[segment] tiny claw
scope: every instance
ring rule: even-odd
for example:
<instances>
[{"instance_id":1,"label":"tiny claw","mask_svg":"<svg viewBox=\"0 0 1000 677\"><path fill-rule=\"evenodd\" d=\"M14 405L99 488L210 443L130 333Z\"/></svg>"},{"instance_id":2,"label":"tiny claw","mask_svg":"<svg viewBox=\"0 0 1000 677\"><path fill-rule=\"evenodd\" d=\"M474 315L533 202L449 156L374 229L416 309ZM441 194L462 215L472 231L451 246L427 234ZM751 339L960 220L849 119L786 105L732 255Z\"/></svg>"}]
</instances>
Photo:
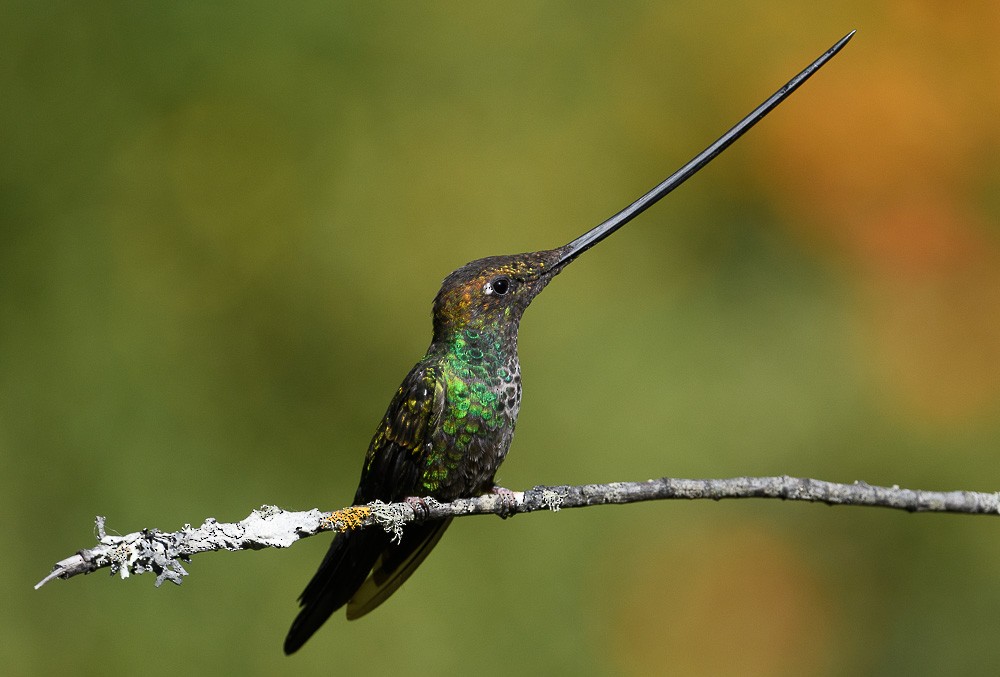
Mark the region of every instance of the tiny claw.
<instances>
[{"instance_id":1,"label":"tiny claw","mask_svg":"<svg viewBox=\"0 0 1000 677\"><path fill-rule=\"evenodd\" d=\"M514 492L504 487L499 486L495 486L491 489L491 493L495 494L498 498L499 506L499 512L497 513L503 520L516 514L518 505Z\"/></svg>"},{"instance_id":2,"label":"tiny claw","mask_svg":"<svg viewBox=\"0 0 1000 677\"><path fill-rule=\"evenodd\" d=\"M420 521L426 520L430 514L430 509L425 499L418 497L408 497L404 499L413 511L415 516L415 520Z\"/></svg>"}]
</instances>

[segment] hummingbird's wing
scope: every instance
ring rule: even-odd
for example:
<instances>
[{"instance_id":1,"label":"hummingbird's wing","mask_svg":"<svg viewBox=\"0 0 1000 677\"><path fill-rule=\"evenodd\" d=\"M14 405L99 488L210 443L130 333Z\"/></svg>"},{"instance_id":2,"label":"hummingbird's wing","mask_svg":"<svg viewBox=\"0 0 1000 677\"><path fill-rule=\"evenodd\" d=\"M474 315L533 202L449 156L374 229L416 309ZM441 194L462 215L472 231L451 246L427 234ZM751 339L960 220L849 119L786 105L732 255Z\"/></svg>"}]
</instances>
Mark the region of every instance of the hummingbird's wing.
<instances>
[{"instance_id":1,"label":"hummingbird's wing","mask_svg":"<svg viewBox=\"0 0 1000 677\"><path fill-rule=\"evenodd\" d=\"M288 655L301 647L331 614L354 598L365 581L378 561L379 583L374 583L376 595L366 593L364 611L348 613L349 618L354 618L374 608L399 587L429 552L447 526L448 521L419 524L406 529L401 543L393 544L389 533L373 528L336 534L324 560L300 597L301 610L291 626L283 647ZM369 447L354 503L358 505L376 500L395 502L420 493L423 461L429 436L444 407L444 388L433 365L418 363L406 377L393 399Z\"/></svg>"},{"instance_id":2,"label":"hummingbird's wing","mask_svg":"<svg viewBox=\"0 0 1000 677\"><path fill-rule=\"evenodd\" d=\"M359 486L354 499L356 506L376 500L395 502L426 492L421 483L431 435L445 408L445 383L436 366L422 362L417 364L406 377L394 397L373 438L368 450Z\"/></svg>"},{"instance_id":3,"label":"hummingbird's wing","mask_svg":"<svg viewBox=\"0 0 1000 677\"><path fill-rule=\"evenodd\" d=\"M395 492L389 500L396 501L427 492L421 483L431 434L445 409L445 384L434 365L418 365L404 381L376 434L369 451L356 503L375 500L376 487L385 485L387 476L392 478L391 486L407 490ZM402 585L436 545L452 520L448 519L407 527L400 542L388 544L382 551L369 576L351 597L347 606L347 619L357 619L380 605ZM383 446L391 449L389 454L383 454Z\"/></svg>"}]
</instances>

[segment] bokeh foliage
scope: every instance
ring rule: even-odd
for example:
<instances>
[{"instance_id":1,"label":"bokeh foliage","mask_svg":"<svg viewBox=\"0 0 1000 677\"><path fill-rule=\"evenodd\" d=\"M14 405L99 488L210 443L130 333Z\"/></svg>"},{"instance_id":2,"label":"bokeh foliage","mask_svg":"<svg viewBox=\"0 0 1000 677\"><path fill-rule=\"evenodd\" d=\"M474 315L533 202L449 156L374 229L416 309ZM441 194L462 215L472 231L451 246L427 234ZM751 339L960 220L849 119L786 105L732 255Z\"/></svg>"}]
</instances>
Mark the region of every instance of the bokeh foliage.
<instances>
[{"instance_id":1,"label":"bokeh foliage","mask_svg":"<svg viewBox=\"0 0 1000 677\"><path fill-rule=\"evenodd\" d=\"M789 675L991 673L1000 669L996 522L988 520L753 502L647 505L457 522L423 569L387 607L355 624L336 618L293 660L279 653L299 593L327 546L323 538L280 552L200 557L183 587L154 590L149 576L122 583L101 575L31 590L53 561L88 543L93 514L120 531L242 517L257 504L334 508L349 501L369 437L396 385L429 342L429 304L443 275L473 257L561 245L652 186L852 27L860 32L841 56L703 174L571 267L537 299L521 327L525 398L516 442L499 478L508 487L652 477L790 474L940 489L1000 490L1000 159L1000 4L983 0L955 6L895 0L821 7L784 0L761 3L244 3L1 3L0 50L0 505L5 515L1 661L13 674L132 673L446 674L493 669L583 674Z\"/></svg>"}]
</instances>

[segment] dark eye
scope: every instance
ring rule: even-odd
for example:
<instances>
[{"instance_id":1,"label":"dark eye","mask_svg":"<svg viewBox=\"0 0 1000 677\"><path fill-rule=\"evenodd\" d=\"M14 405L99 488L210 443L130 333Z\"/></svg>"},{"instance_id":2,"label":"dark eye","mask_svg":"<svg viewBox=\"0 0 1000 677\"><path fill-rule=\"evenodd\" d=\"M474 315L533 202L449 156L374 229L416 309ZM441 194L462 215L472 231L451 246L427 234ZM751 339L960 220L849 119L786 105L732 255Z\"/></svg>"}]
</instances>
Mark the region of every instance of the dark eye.
<instances>
[{"instance_id":1,"label":"dark eye","mask_svg":"<svg viewBox=\"0 0 1000 677\"><path fill-rule=\"evenodd\" d=\"M498 276L491 281L490 285L494 293L498 295L504 295L510 290L511 282L509 278L505 276Z\"/></svg>"}]
</instances>

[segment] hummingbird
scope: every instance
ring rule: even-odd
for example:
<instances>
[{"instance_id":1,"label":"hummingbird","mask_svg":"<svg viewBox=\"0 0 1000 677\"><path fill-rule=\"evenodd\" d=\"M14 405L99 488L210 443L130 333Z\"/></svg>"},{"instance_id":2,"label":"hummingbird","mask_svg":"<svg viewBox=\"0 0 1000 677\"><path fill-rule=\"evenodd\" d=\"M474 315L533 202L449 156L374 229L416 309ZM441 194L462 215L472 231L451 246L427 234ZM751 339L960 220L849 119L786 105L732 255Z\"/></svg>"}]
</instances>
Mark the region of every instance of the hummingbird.
<instances>
[{"instance_id":1,"label":"hummingbird","mask_svg":"<svg viewBox=\"0 0 1000 677\"><path fill-rule=\"evenodd\" d=\"M853 30L698 155L626 208L562 247L529 253L482 258L466 264L446 277L433 303L433 338L425 355L407 374L378 426L364 460L354 503L410 501L416 511L422 496L445 502L490 492L497 493L504 506L501 517L514 511L513 493L494 484L494 478L511 445L521 400L521 379L517 345L519 323L528 305L562 269L691 177L773 109L845 46L854 34ZM398 541L379 528L337 533L321 565L300 596L300 609L283 644L286 655L297 651L335 611L346 605L347 619L357 619L379 606L407 580L442 537L451 519L409 524Z\"/></svg>"}]
</instances>

